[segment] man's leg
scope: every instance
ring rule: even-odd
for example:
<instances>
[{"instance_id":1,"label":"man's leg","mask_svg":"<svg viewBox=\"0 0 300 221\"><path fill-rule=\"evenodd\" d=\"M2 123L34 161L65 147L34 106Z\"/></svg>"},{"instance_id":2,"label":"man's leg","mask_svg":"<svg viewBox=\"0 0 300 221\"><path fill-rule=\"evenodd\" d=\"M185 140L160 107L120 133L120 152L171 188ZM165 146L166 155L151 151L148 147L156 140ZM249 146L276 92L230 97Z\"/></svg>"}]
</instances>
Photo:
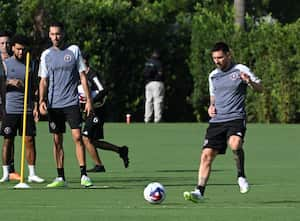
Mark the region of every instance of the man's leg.
<instances>
[{"instance_id":1,"label":"man's leg","mask_svg":"<svg viewBox=\"0 0 300 221\"><path fill-rule=\"evenodd\" d=\"M154 122L157 123L162 121L163 112L164 106L164 96L165 92L164 85L162 82L155 82L154 96Z\"/></svg>"},{"instance_id":2,"label":"man's leg","mask_svg":"<svg viewBox=\"0 0 300 221\"><path fill-rule=\"evenodd\" d=\"M123 160L124 166L126 169L129 165L128 148L127 146L123 146L121 147L103 140L94 140L93 143L95 148L99 148L100 149L113 151L119 154L120 158Z\"/></svg>"},{"instance_id":3,"label":"man's leg","mask_svg":"<svg viewBox=\"0 0 300 221\"><path fill-rule=\"evenodd\" d=\"M88 171L89 172L105 172L105 169L103 164L95 147L89 138L85 136L82 137L82 138L84 145L88 151L88 152L90 155L96 166Z\"/></svg>"},{"instance_id":4,"label":"man's leg","mask_svg":"<svg viewBox=\"0 0 300 221\"><path fill-rule=\"evenodd\" d=\"M89 187L93 185L90 179L87 175L86 168L86 161L85 152L85 148L82 141L81 133L80 129L72 129L71 131L73 140L75 144L76 148L76 154L78 162L80 167L81 175L81 185L85 187Z\"/></svg>"},{"instance_id":5,"label":"man's leg","mask_svg":"<svg viewBox=\"0 0 300 221\"><path fill-rule=\"evenodd\" d=\"M36 175L35 170L36 156L35 139L33 136L27 136L25 137L26 155L26 159L28 164L29 174L28 178L28 182L33 182L40 183L44 182L44 179Z\"/></svg>"},{"instance_id":6,"label":"man's leg","mask_svg":"<svg viewBox=\"0 0 300 221\"><path fill-rule=\"evenodd\" d=\"M249 185L246 179L245 171L244 167L245 161L245 154L242 146L243 142L242 138L238 136L233 135L229 137L228 143L231 148L234 155L234 159L236 163L237 173L238 183L240 188L240 192L243 193L247 193L249 190Z\"/></svg>"},{"instance_id":7,"label":"man's leg","mask_svg":"<svg viewBox=\"0 0 300 221\"><path fill-rule=\"evenodd\" d=\"M200 164L198 172L198 184L195 190L190 192L184 192L184 197L186 200L190 200L194 202L198 202L199 201L203 198L205 190L205 188L211 172L212 163L215 158L217 155L218 151L211 148L204 148L202 151L201 155Z\"/></svg>"},{"instance_id":8,"label":"man's leg","mask_svg":"<svg viewBox=\"0 0 300 221\"><path fill-rule=\"evenodd\" d=\"M10 149L12 145L13 139L14 138L4 138L2 149L2 159L3 175L1 179L0 178L0 182L5 182L9 181L9 165L10 154L11 150Z\"/></svg>"},{"instance_id":9,"label":"man's leg","mask_svg":"<svg viewBox=\"0 0 300 221\"><path fill-rule=\"evenodd\" d=\"M61 133L53 133L53 143L54 141L53 148L53 153L56 164L57 172L58 176L55 178L53 182L47 185L47 187L51 188L60 187L64 187L66 186L64 170L64 159L63 140L63 134Z\"/></svg>"},{"instance_id":10,"label":"man's leg","mask_svg":"<svg viewBox=\"0 0 300 221\"><path fill-rule=\"evenodd\" d=\"M150 122L153 114L153 100L152 89L151 85L152 87L152 82L151 82L147 84L145 88L145 100L146 98L145 105L145 114L144 119L145 123L146 123Z\"/></svg>"},{"instance_id":11,"label":"man's leg","mask_svg":"<svg viewBox=\"0 0 300 221\"><path fill-rule=\"evenodd\" d=\"M209 148L205 148L202 150L201 159L201 160L198 173L198 187L197 187L200 191L203 197L205 189L205 188L211 172L212 163L215 158L217 154L217 151L213 149Z\"/></svg>"}]
</instances>

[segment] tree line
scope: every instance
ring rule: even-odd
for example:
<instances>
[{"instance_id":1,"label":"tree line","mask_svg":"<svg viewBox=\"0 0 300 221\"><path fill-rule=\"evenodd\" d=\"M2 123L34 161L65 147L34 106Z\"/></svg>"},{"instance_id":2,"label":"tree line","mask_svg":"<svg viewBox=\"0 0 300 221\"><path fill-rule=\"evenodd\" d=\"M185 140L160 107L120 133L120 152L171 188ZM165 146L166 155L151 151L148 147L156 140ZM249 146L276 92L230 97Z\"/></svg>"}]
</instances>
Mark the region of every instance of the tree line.
<instances>
[{"instance_id":1,"label":"tree line","mask_svg":"<svg viewBox=\"0 0 300 221\"><path fill-rule=\"evenodd\" d=\"M234 12L233 1L189 0L134 1L124 0L12 0L8 1L0 1L1 12L0 17L0 30L9 30L14 33L25 34L31 38L32 55L38 59L41 52L48 44L48 26L51 21L59 20L65 23L69 43L79 44L83 52L88 53L91 57L91 64L99 73L109 92L109 98L107 104L107 117L109 121L124 121L125 113L130 113L134 121L142 121L144 112L144 81L142 72L146 58L150 55L153 48L160 48L166 81L166 101L164 119L169 122L192 121L204 121L208 120L207 109L209 99L208 88L208 74L214 67L210 54L210 49L215 41L227 41L232 48L236 62L243 63L250 67L257 76L261 78L265 88L264 93L260 95L254 94L249 89L247 104L248 120L252 122L279 122L286 123L298 121L298 117L300 101L299 91L300 71L300 41L299 36L300 22L290 10L290 17L276 17L263 13L272 7L271 1L262 1L271 3L263 6L259 1L251 0L246 3L245 30L238 30L234 24Z\"/></svg>"}]
</instances>

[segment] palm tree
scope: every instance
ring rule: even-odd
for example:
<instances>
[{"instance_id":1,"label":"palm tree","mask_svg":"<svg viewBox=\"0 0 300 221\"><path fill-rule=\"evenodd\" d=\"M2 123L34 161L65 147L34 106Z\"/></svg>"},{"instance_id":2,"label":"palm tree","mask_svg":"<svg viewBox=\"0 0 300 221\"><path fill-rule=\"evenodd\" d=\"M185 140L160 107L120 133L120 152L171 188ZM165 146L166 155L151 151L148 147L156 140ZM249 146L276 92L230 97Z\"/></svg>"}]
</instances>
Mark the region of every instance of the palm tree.
<instances>
[{"instance_id":1,"label":"palm tree","mask_svg":"<svg viewBox=\"0 0 300 221\"><path fill-rule=\"evenodd\" d=\"M245 23L245 0L234 0L234 6L235 18L235 22L236 26L240 29L244 29Z\"/></svg>"}]
</instances>

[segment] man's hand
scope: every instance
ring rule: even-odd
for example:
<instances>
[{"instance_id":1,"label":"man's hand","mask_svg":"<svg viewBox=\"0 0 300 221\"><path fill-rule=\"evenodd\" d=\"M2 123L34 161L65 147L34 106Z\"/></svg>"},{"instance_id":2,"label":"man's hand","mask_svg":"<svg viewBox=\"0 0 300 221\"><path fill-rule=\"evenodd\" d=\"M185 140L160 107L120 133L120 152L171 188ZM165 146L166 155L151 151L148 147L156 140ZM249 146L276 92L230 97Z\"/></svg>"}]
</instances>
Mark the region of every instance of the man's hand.
<instances>
[{"instance_id":1,"label":"man's hand","mask_svg":"<svg viewBox=\"0 0 300 221\"><path fill-rule=\"evenodd\" d=\"M22 80L18 79L9 79L8 81L7 79L7 84L13 86L17 87L18 88L24 88L24 82Z\"/></svg>"},{"instance_id":2,"label":"man's hand","mask_svg":"<svg viewBox=\"0 0 300 221\"><path fill-rule=\"evenodd\" d=\"M90 99L87 99L86 102L84 111L86 114L86 116L89 116L93 111L92 103Z\"/></svg>"},{"instance_id":3,"label":"man's hand","mask_svg":"<svg viewBox=\"0 0 300 221\"><path fill-rule=\"evenodd\" d=\"M215 105L211 104L208 109L208 113L211 118L215 117L217 113L216 110Z\"/></svg>"},{"instance_id":4,"label":"man's hand","mask_svg":"<svg viewBox=\"0 0 300 221\"><path fill-rule=\"evenodd\" d=\"M243 72L241 72L240 75L241 79L246 83L249 84L251 80L250 77L250 76Z\"/></svg>"},{"instance_id":5,"label":"man's hand","mask_svg":"<svg viewBox=\"0 0 300 221\"><path fill-rule=\"evenodd\" d=\"M39 106L39 110L41 115L46 115L47 113L47 105L45 101L41 101Z\"/></svg>"}]
</instances>

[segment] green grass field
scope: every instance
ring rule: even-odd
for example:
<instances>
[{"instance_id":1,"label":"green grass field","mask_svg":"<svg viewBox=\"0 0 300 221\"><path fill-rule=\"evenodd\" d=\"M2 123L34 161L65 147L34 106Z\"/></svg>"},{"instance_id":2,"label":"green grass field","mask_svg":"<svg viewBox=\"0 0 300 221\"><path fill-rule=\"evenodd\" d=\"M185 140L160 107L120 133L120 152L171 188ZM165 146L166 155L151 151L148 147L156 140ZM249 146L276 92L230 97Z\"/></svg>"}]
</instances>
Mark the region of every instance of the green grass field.
<instances>
[{"instance_id":1,"label":"green grass field","mask_svg":"<svg viewBox=\"0 0 300 221\"><path fill-rule=\"evenodd\" d=\"M245 143L246 157L246 170L251 187L251 191L245 195L240 195L236 181L235 166L231 152L227 150L227 154L216 159L206 192L206 199L203 203L197 204L185 201L182 195L184 191L191 190L195 187L201 146L207 124L185 123L175 124L125 124L109 123L105 125L105 139L119 145L126 144L130 149L130 167L125 169L121 160L116 153L100 150L101 156L107 170L107 173L89 173L95 184L93 189L82 189L79 184L79 169L76 161L74 148L69 133L65 137L65 171L69 187L64 189L46 189L44 184L31 184L31 188L26 190L17 190L13 189L15 182L0 184L0 212L1 220L10 221L75 221L79 220L92 221L118 220L143 221L155 220L170 221L180 220L231 221L239 220L246 221L300 221L300 192L298 188L300 181L299 171L300 167L300 141L299 137L300 125L277 125L249 124ZM46 122L38 123L37 149L37 173L49 182L56 176L56 170L52 154L52 140L49 134ZM143 200L143 190L145 185L152 181L159 181L166 187L167 199L161 205L152 205ZM15 159L19 172L20 151L21 147L20 138L17 138ZM88 168L93 165L88 155Z\"/></svg>"}]
</instances>

